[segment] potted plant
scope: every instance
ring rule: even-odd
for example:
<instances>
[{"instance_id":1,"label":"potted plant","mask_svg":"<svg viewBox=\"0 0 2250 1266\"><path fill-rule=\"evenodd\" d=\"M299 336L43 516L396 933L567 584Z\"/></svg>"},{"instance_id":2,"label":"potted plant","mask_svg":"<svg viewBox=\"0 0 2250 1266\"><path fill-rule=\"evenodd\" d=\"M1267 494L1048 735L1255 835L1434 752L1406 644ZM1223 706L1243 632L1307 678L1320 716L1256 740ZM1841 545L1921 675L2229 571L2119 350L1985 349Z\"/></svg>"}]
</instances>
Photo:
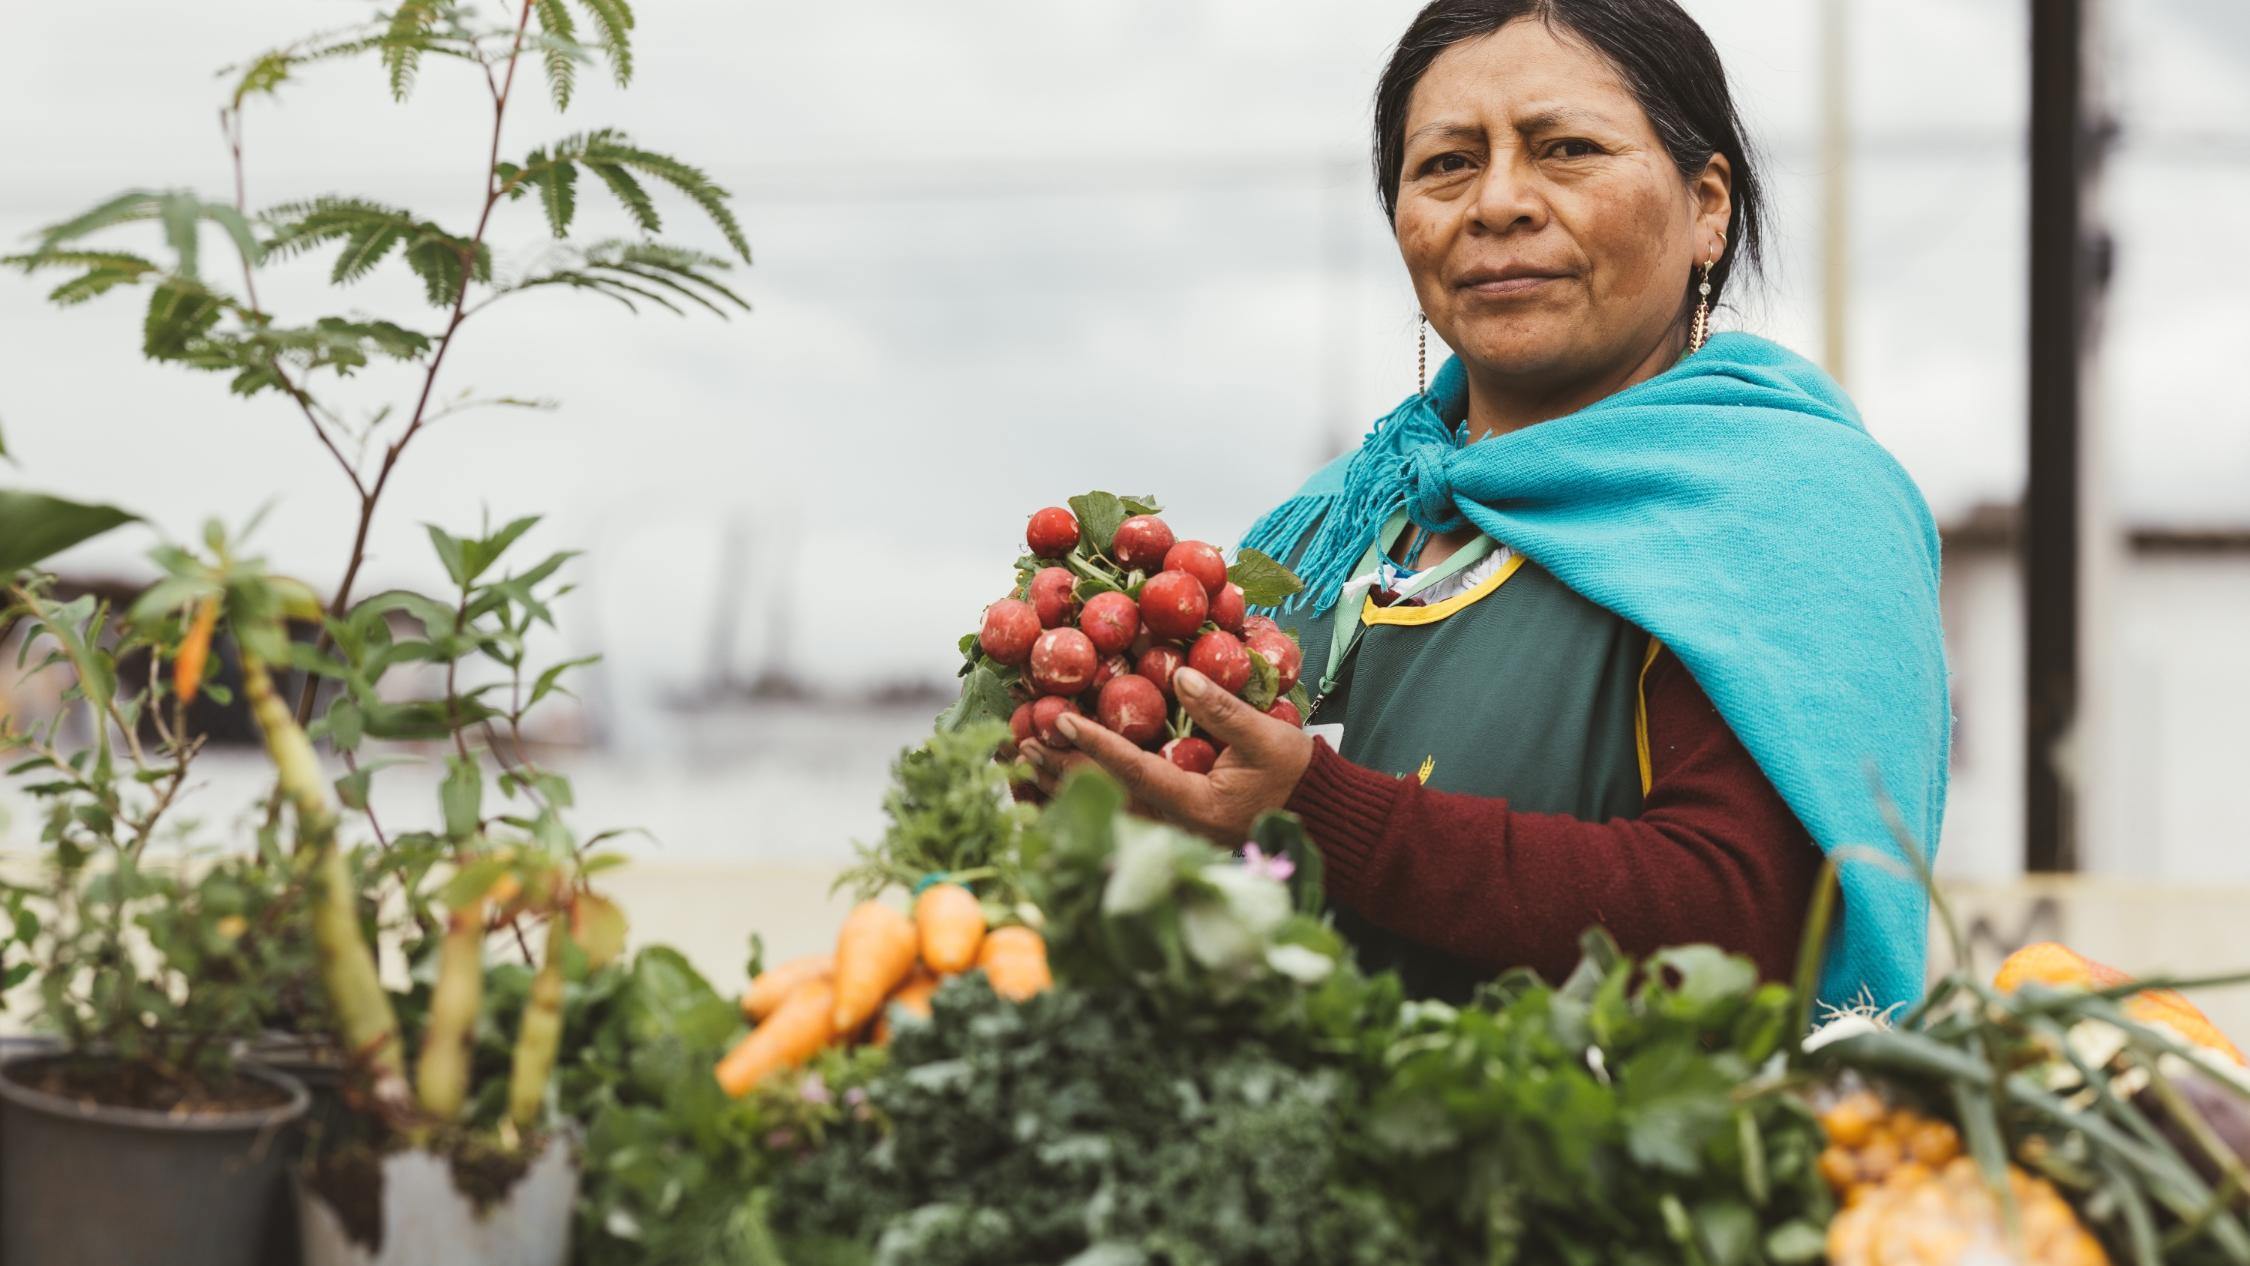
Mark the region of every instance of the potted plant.
<instances>
[{"instance_id":1,"label":"potted plant","mask_svg":"<svg viewBox=\"0 0 2250 1266\"><path fill-rule=\"evenodd\" d=\"M211 561L181 559L151 594L215 606L240 649L245 699L265 738L295 839L289 868L305 883L304 913L357 1115L350 1130L323 1140L301 1186L304 1257L308 1263L561 1262L566 1251L577 1172L568 1125L553 1113L551 1086L562 1039L566 982L607 966L624 949L624 916L588 880L620 859L597 851L605 835L579 842L563 819L571 798L568 780L540 766L523 734L526 715L561 687L570 661L530 674L523 638L554 598L562 555L519 573L489 571L530 522L472 538L436 533L460 589L451 605L402 590L373 595L330 626L335 649L319 653L289 638L287 621L318 614L305 595L219 544ZM440 830L391 833L373 848L340 842L339 794L275 680L275 663L312 664L345 687L315 728L348 754L388 737L402 744L435 738L451 747L438 793ZM407 912L386 929L410 966L407 989L385 986L361 901L363 869L382 876ZM438 699L391 701L380 692L385 673L400 662L441 665L447 686ZM511 989L487 991L489 943L521 953ZM502 1066L476 1059L480 1028L510 1033ZM344 797L364 810L373 760L339 781ZM386 615L401 609L420 614L419 637L393 641ZM488 784L510 803L486 806Z\"/></svg>"},{"instance_id":2,"label":"potted plant","mask_svg":"<svg viewBox=\"0 0 2250 1266\"><path fill-rule=\"evenodd\" d=\"M0 988L36 980L34 1024L54 1036L50 1045L16 1053L0 1070L0 1258L12 1263L245 1262L261 1250L287 1157L283 1131L306 1111L307 1093L294 1079L236 1056L239 1045L259 1032L270 1003L312 966L293 930L297 894L286 873L254 853L203 859L196 832L174 812L202 743L188 722L210 637L208 624L119 621L91 595L60 601L50 579L21 573L0 594L0 643L10 629L33 674L66 677L65 708L45 718L0 717L0 756L12 781L37 805L46 872L36 884L6 889ZM0 493L0 537L24 503Z\"/></svg>"},{"instance_id":3,"label":"potted plant","mask_svg":"<svg viewBox=\"0 0 2250 1266\"><path fill-rule=\"evenodd\" d=\"M534 761L520 724L579 660L535 669L524 642L533 624L549 624L565 554L505 575L490 569L534 520L459 538L432 528L432 540L457 592L440 600L401 590L361 598L356 591L376 513L408 448L437 421L479 407L545 407L542 401L440 388L452 341L500 300L539 290L574 290L678 312L748 307L722 280L729 259L657 240L659 185L692 203L743 260L749 252L722 190L698 169L609 128L582 132L509 156L504 130L526 58L538 61L552 102L567 109L579 69L600 59L621 86L631 79L633 12L625 0L533 0L491 19L480 5L403 0L366 23L276 48L236 68L221 117L236 176L231 198L135 189L41 232L33 249L4 261L28 272L65 271L51 298L67 305L120 289L147 291L143 352L155 360L227 375L234 394L284 399L335 462L353 492L353 548L326 598L243 557L225 533L210 534L203 554L163 553L164 578L135 605L136 616L229 635L239 650L244 691L279 776L268 825L290 841L268 863L295 903L321 983L323 1017L293 1016L292 1044L325 1035L350 1119L322 1139L306 1183L312 1260L435 1260L381 1227L434 1224L450 1201L487 1231L448 1233L447 1250L474 1260L558 1261L571 1210L537 1193L567 1188L571 1164L552 1079L567 984L600 971L623 943L623 919L586 881L611 861L564 826L569 784ZM407 97L426 57L475 69L490 91L489 139L475 224L448 225L362 197L327 196L256 210L247 202L243 112L312 68L355 57L379 62L394 98ZM258 297L263 273L333 248L336 287L401 263L419 282L437 325L352 313L286 321ZM438 830L386 832L373 807L372 782L385 763L448 749ZM340 382L377 359L418 369L405 402L353 416L333 399ZM639 232L634 238L573 239L582 175L605 189ZM555 242L497 262L492 235L505 205L535 201ZM241 285L220 283L202 265L205 228L229 242ZM110 233L158 225L168 258L111 248ZM408 963L406 986L378 972L377 948ZM323 1218L347 1228L345 1258L333 1258ZM344 769L332 784L313 743L327 742ZM517 1214L509 1203L545 1201L551 1212ZM524 963L487 962L487 942ZM492 1031L511 1033L496 1069ZM486 791L512 802L487 812Z\"/></svg>"}]
</instances>

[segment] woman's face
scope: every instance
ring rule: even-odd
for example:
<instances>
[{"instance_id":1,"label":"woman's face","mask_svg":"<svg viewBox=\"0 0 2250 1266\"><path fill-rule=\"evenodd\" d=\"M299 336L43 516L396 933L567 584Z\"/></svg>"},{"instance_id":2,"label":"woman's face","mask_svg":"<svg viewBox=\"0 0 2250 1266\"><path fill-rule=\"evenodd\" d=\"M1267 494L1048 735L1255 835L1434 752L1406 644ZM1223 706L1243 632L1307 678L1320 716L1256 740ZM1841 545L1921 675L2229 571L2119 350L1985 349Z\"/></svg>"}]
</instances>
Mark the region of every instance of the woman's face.
<instances>
[{"instance_id":1,"label":"woman's face","mask_svg":"<svg viewBox=\"0 0 2250 1266\"><path fill-rule=\"evenodd\" d=\"M1717 257L1729 210L1729 166L1719 155L1694 180L1684 180L1630 91L1603 56L1538 20L1519 20L1443 51L1421 77L1410 98L1394 226L1402 255L1430 324L1472 370L1530 392L1559 391L1629 375L1638 364L1666 362L1679 346L1682 297L1698 264Z\"/></svg>"}]
</instances>

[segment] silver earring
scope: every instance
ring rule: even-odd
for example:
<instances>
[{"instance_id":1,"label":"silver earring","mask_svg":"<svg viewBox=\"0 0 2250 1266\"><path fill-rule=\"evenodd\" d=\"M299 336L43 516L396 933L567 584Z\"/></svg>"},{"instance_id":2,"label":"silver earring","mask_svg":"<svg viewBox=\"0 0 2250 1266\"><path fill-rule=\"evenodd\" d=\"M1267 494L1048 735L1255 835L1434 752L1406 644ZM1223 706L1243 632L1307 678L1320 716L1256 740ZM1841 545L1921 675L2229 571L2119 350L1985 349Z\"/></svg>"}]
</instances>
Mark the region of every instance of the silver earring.
<instances>
[{"instance_id":1,"label":"silver earring","mask_svg":"<svg viewBox=\"0 0 2250 1266\"><path fill-rule=\"evenodd\" d=\"M1707 340L1709 332L1709 297L1711 293L1710 275L1713 265L1712 261L1707 260L1700 265L1702 275L1698 288L1699 302L1693 317L1687 351L1691 355L1701 350Z\"/></svg>"},{"instance_id":2,"label":"silver earring","mask_svg":"<svg viewBox=\"0 0 2250 1266\"><path fill-rule=\"evenodd\" d=\"M1418 376L1418 394L1427 395L1427 376L1426 371L1427 349L1427 332L1428 324L1426 313L1418 312L1417 360Z\"/></svg>"}]
</instances>

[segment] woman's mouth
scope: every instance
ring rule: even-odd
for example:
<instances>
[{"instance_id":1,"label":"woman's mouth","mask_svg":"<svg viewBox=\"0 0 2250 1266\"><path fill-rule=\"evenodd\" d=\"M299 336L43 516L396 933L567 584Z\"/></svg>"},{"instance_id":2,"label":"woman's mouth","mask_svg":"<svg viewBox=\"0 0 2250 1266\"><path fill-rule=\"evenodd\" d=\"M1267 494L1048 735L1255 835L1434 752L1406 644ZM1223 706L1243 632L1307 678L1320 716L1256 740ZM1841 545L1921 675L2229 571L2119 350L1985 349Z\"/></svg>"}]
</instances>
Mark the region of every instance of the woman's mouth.
<instances>
[{"instance_id":1,"label":"woman's mouth","mask_svg":"<svg viewBox=\"0 0 2250 1266\"><path fill-rule=\"evenodd\" d=\"M1563 280L1567 274L1515 269L1467 274L1456 283L1456 288L1467 293L1486 297L1501 298L1520 296L1536 291L1552 282Z\"/></svg>"}]
</instances>

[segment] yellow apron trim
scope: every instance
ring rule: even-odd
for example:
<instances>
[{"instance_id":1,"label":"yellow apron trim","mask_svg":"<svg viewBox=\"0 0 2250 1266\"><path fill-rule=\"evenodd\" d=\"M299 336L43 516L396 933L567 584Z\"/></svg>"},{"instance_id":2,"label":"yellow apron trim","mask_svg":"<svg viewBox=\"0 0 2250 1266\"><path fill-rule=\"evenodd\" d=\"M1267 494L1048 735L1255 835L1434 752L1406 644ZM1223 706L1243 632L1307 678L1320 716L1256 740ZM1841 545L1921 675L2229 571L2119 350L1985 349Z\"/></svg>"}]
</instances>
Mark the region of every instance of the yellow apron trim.
<instances>
[{"instance_id":1,"label":"yellow apron trim","mask_svg":"<svg viewBox=\"0 0 2250 1266\"><path fill-rule=\"evenodd\" d=\"M1427 756L1420 766L1416 775L1419 783L1426 784L1434 771L1435 763L1434 756Z\"/></svg>"},{"instance_id":2,"label":"yellow apron trim","mask_svg":"<svg viewBox=\"0 0 2250 1266\"><path fill-rule=\"evenodd\" d=\"M1494 574L1461 594L1437 603L1422 606L1400 605L1385 607L1376 604L1371 596L1365 598L1360 621L1366 625L1418 626L1437 622L1488 596L1519 570L1525 560L1523 555L1515 553Z\"/></svg>"},{"instance_id":3,"label":"yellow apron trim","mask_svg":"<svg viewBox=\"0 0 2250 1266\"><path fill-rule=\"evenodd\" d=\"M1649 670L1662 650L1662 643L1651 635L1638 680L1636 702L1635 735L1641 789L1644 799L1651 790L1653 779L1652 759L1650 746L1646 689L1646 678Z\"/></svg>"}]
</instances>

